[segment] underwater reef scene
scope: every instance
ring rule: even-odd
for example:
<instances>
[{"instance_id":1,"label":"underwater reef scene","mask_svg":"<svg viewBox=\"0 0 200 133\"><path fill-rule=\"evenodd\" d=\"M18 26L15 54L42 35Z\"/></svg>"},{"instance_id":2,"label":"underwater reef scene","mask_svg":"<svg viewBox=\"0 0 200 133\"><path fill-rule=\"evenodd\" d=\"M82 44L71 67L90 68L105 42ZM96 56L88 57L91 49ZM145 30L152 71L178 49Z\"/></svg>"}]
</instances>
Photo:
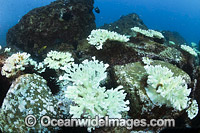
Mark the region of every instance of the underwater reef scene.
<instances>
[{"instance_id":1,"label":"underwater reef scene","mask_svg":"<svg viewBox=\"0 0 200 133\"><path fill-rule=\"evenodd\" d=\"M165 31L157 31L146 26L137 14L133 13L123 16L113 23L107 24L97 28L95 23L94 8L94 0L57 0L48 5L33 9L23 16L19 22L8 31L7 36L7 46L1 47L0 54L0 92L1 96L0 125L1 132L66 132L94 132L98 133L111 132L127 133L142 132L163 132L168 128L172 129L197 128L200 126L199 112L200 98L200 53L197 44L193 43L190 45L177 32ZM114 126L100 126L86 125L82 127L69 126L66 120L75 119L95 119L98 118L107 121L106 117L113 118L120 120L122 124ZM159 126L144 126L145 124L137 126L130 126L130 121L127 123L123 121L130 119L146 120L147 123L153 119L175 119L175 127ZM56 121L49 122L48 118L55 119L61 119L55 124ZM40 123L44 117L44 124Z\"/></svg>"}]
</instances>

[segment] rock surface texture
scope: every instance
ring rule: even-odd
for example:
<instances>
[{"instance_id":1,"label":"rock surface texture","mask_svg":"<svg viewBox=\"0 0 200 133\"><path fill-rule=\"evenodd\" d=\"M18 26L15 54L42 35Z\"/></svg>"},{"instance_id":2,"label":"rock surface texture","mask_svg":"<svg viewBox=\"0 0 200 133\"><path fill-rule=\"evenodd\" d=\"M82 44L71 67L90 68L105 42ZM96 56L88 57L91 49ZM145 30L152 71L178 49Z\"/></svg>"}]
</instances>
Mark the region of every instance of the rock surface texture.
<instances>
[{"instance_id":1,"label":"rock surface texture","mask_svg":"<svg viewBox=\"0 0 200 133\"><path fill-rule=\"evenodd\" d=\"M37 54L40 54L41 50L44 47L48 49L48 50L59 47L61 43L67 43L66 45L72 44L75 46L78 40L87 37L90 33L90 31L96 27L94 20L96 19L92 11L93 7L94 0L58 0L46 6L34 9L30 11L30 12L23 16L20 22L10 29L7 34L7 45L14 45L26 52Z\"/></svg>"}]
</instances>

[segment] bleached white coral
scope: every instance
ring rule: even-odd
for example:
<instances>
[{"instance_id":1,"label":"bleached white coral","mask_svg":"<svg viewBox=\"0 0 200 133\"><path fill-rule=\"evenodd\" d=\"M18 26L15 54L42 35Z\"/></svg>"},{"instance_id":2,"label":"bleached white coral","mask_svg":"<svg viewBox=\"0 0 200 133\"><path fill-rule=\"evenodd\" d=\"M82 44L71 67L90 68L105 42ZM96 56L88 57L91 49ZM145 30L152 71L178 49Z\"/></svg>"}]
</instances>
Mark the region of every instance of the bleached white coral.
<instances>
[{"instance_id":1,"label":"bleached white coral","mask_svg":"<svg viewBox=\"0 0 200 133\"><path fill-rule=\"evenodd\" d=\"M47 56L44 60L44 64L48 65L46 66L52 69L61 69L59 68L69 64L72 64L74 60L72 57L71 53L67 52L66 52L50 51L47 55Z\"/></svg>"},{"instance_id":2,"label":"bleached white coral","mask_svg":"<svg viewBox=\"0 0 200 133\"><path fill-rule=\"evenodd\" d=\"M39 62L39 64L35 64L34 66L36 67L34 69L39 73L45 72L46 69L43 62Z\"/></svg>"},{"instance_id":3,"label":"bleached white coral","mask_svg":"<svg viewBox=\"0 0 200 133\"><path fill-rule=\"evenodd\" d=\"M7 59L6 60L4 66L3 65L1 73L4 77L5 76L8 78L15 75L17 72L22 71L26 68L24 67L29 64L30 60L30 54L29 54L25 52L21 53L20 52L15 54L14 54Z\"/></svg>"},{"instance_id":4,"label":"bleached white coral","mask_svg":"<svg viewBox=\"0 0 200 133\"><path fill-rule=\"evenodd\" d=\"M127 106L129 103L128 99L127 101L124 101L125 97L126 97L126 93L124 93L124 90L119 90L123 88L123 86L118 86L118 87L114 89L110 89L106 91L106 92L108 96L107 98L106 96L107 109L108 107L107 112L107 116L108 114L109 118L121 118L121 114L120 113L125 111L129 111L129 107ZM113 104L114 103L116 104Z\"/></svg>"},{"instance_id":5,"label":"bleached white coral","mask_svg":"<svg viewBox=\"0 0 200 133\"><path fill-rule=\"evenodd\" d=\"M95 29L97 30L92 30L90 35L89 35L87 39L91 45L94 45L98 50L101 49L102 49L103 43L107 41L105 40L113 40L122 42L126 42L130 40L129 39L127 36L123 35L121 35L113 31L109 31L104 29Z\"/></svg>"},{"instance_id":6,"label":"bleached white coral","mask_svg":"<svg viewBox=\"0 0 200 133\"><path fill-rule=\"evenodd\" d=\"M5 48L4 52L7 53L5 52L10 52L11 48Z\"/></svg>"},{"instance_id":7,"label":"bleached white coral","mask_svg":"<svg viewBox=\"0 0 200 133\"><path fill-rule=\"evenodd\" d=\"M135 27L130 29L133 31L144 35L145 35L145 36L153 38L153 37L156 38L161 39L165 37L163 36L162 33L159 32L154 30L148 29L150 30L145 30L139 28L139 27Z\"/></svg>"},{"instance_id":8,"label":"bleached white coral","mask_svg":"<svg viewBox=\"0 0 200 133\"><path fill-rule=\"evenodd\" d=\"M74 101L76 106L72 105L70 107L70 114L74 115L73 116L73 118L80 118L81 116L86 118L90 116L92 118L96 117L94 116L98 116L101 118L107 115L110 117L108 118L121 118L121 114L120 113L124 111L128 111L129 109L129 107L127 107L127 104L129 104L129 101L124 101L126 95L123 90L119 90L123 87L121 86L120 86L115 89L105 90L105 87L100 87L94 88L92 87L72 86L67 87L66 96Z\"/></svg>"},{"instance_id":9,"label":"bleached white coral","mask_svg":"<svg viewBox=\"0 0 200 133\"><path fill-rule=\"evenodd\" d=\"M130 110L128 106L129 102L130 101L124 101L126 96L126 93L122 90L123 86L118 86L117 88L108 90L106 92L106 88L100 86L101 81L105 80L107 76L106 70L108 66L108 64L104 64L103 62L100 62L94 58L93 59L92 61L85 60L81 65L74 64L73 63L71 67L67 66L63 67L63 70L67 71L66 72L66 74L65 74L59 78L60 80L66 82L63 84L68 85L66 90L65 93L67 98L71 99L73 103L75 103L70 106L70 114L72 114L74 119L75 118L79 118L83 117L86 118L90 117L91 118L95 118L95 116L97 116L101 118L107 115L111 118L121 118L121 112ZM88 132L91 128L92 127L88 127ZM69 82L73 82L70 85Z\"/></svg>"},{"instance_id":10,"label":"bleached white coral","mask_svg":"<svg viewBox=\"0 0 200 133\"><path fill-rule=\"evenodd\" d=\"M144 64L149 65L153 62L153 60L148 58L149 57L142 57L142 60Z\"/></svg>"},{"instance_id":11,"label":"bleached white coral","mask_svg":"<svg viewBox=\"0 0 200 133\"><path fill-rule=\"evenodd\" d=\"M186 51L192 55L197 56L197 54L194 49L189 46L185 45L181 45L181 48Z\"/></svg>"},{"instance_id":12,"label":"bleached white coral","mask_svg":"<svg viewBox=\"0 0 200 133\"><path fill-rule=\"evenodd\" d=\"M95 60L95 57L93 57L93 61L84 60L81 65L76 64L72 64L72 66L66 65L66 66L61 68L63 71L64 69L66 73L62 76L59 77L59 80L64 80L64 82L62 83L66 84L70 81L77 85L92 86L92 85L98 87L100 83L100 81L104 80L107 76L106 70L109 65L107 64L102 63L104 62L100 62L97 60Z\"/></svg>"},{"instance_id":13,"label":"bleached white coral","mask_svg":"<svg viewBox=\"0 0 200 133\"><path fill-rule=\"evenodd\" d=\"M107 95L105 92L105 87L99 88L101 87L96 88L79 86L69 86L67 89L66 93L66 97L72 99L74 102L76 106L71 105L70 108L70 114L74 115L73 116L73 118L79 118L82 116L86 118L89 116L92 118L93 118L96 116L102 117L106 115L107 104L105 102L105 97L107 97Z\"/></svg>"},{"instance_id":14,"label":"bleached white coral","mask_svg":"<svg viewBox=\"0 0 200 133\"><path fill-rule=\"evenodd\" d=\"M191 120L192 119L198 114L199 108L198 110L198 105L196 100L193 100L190 107L185 111L188 113L188 116Z\"/></svg>"},{"instance_id":15,"label":"bleached white coral","mask_svg":"<svg viewBox=\"0 0 200 133\"><path fill-rule=\"evenodd\" d=\"M172 107L180 111L186 108L188 105L189 98L188 97L191 91L191 89L188 89L188 87L184 79L180 76L177 77L173 76L173 72L166 67L162 67L161 65L151 66L153 65L147 65L143 68L145 68L148 74L148 78L147 83L148 85L146 89L147 94L153 103L159 106L166 105L169 107Z\"/></svg>"}]
</instances>

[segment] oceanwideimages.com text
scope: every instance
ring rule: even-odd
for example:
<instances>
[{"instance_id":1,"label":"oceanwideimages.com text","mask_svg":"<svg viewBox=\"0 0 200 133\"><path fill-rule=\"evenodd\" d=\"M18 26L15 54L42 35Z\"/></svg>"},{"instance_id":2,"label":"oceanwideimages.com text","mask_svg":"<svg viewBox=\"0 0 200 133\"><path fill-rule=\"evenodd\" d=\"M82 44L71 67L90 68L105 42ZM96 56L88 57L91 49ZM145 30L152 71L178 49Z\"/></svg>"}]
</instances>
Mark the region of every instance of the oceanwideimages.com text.
<instances>
[{"instance_id":1,"label":"oceanwideimages.com text","mask_svg":"<svg viewBox=\"0 0 200 133\"><path fill-rule=\"evenodd\" d=\"M83 119L74 119L76 118L70 119L57 119L51 118L48 116L42 116L40 120L40 124L45 127L50 127L48 126L57 127L115 127L119 126L121 127L125 127L130 130L131 129L132 129L135 127L175 127L175 120L173 119L152 119L148 121L145 119L122 119L110 118L107 116L100 118L97 116L93 119L90 118L90 117ZM35 125L36 121L36 120L33 115L30 115L26 117L25 122L27 126L32 127ZM29 117L30 116L32 117Z\"/></svg>"}]
</instances>

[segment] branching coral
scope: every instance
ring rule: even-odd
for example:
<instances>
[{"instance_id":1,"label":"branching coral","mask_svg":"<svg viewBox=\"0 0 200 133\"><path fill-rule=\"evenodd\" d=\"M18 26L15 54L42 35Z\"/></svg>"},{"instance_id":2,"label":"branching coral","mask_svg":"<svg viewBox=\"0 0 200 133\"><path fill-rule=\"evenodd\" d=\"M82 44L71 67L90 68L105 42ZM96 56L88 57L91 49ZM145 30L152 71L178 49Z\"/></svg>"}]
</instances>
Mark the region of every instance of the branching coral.
<instances>
[{"instance_id":1,"label":"branching coral","mask_svg":"<svg viewBox=\"0 0 200 133\"><path fill-rule=\"evenodd\" d=\"M25 67L29 66L27 65L32 65L36 71L38 71L40 73L45 71L45 69L42 63L37 64L37 62L30 58L30 54L29 54L25 52L21 53L19 52L15 54L13 54L9 57L7 58L3 67L2 68L1 73L2 75L7 77L8 78L9 78L16 75L18 72L26 70L25 69Z\"/></svg>"},{"instance_id":2,"label":"branching coral","mask_svg":"<svg viewBox=\"0 0 200 133\"><path fill-rule=\"evenodd\" d=\"M74 118L82 118L82 117L86 118L88 117L93 118L96 116L103 117L107 115L112 118L121 118L121 112L130 110L128 106L129 102L130 101L124 101L126 96L126 95L123 90L120 90L124 87L120 86L114 89L106 90L106 88L100 86L101 81L105 80L107 75L107 73L105 72L108 65L98 61L94 57L92 61L85 60L81 65L74 64L70 67L68 66L63 68L66 72L66 74L60 77L60 80L65 82L65 85L69 84L68 85L66 92L66 97L71 99L72 100L74 104L73 103L70 107L70 114L72 114ZM73 82L70 86L69 82Z\"/></svg>"},{"instance_id":3,"label":"branching coral","mask_svg":"<svg viewBox=\"0 0 200 133\"><path fill-rule=\"evenodd\" d=\"M93 86L98 87L100 83L100 81L104 80L107 76L106 70L109 65L102 62L100 62L94 58L93 57L93 61L84 60L81 65L76 64L72 64L72 66L66 65L66 66L61 68L63 71L64 69L66 73L62 76L59 77L59 78L65 85L69 83L69 82L73 82L73 84L78 85L89 86Z\"/></svg>"},{"instance_id":4,"label":"branching coral","mask_svg":"<svg viewBox=\"0 0 200 133\"><path fill-rule=\"evenodd\" d=\"M48 65L46 66L52 69L61 69L59 68L69 64L73 63L74 59L72 57L71 53L67 52L66 52L50 51L47 55L47 56L44 60L44 64Z\"/></svg>"},{"instance_id":5,"label":"branching coral","mask_svg":"<svg viewBox=\"0 0 200 133\"><path fill-rule=\"evenodd\" d=\"M89 35L87 39L91 45L94 45L98 50L101 49L102 49L103 43L107 41L105 40L113 40L122 42L126 42L130 40L129 39L127 36L123 35L121 35L115 32L102 29L98 29L96 30L92 30L91 34Z\"/></svg>"},{"instance_id":6,"label":"branching coral","mask_svg":"<svg viewBox=\"0 0 200 133\"><path fill-rule=\"evenodd\" d=\"M174 77L172 72L167 68L160 65L153 66L149 65L147 65L143 68L145 68L148 74L148 79L147 81L148 85L146 89L147 94L154 104L159 105L159 106L166 105L170 107L172 107L180 111L186 108L187 108L189 99L188 97L191 91L191 89L188 89L186 82L185 82L181 76L175 77Z\"/></svg>"},{"instance_id":7,"label":"branching coral","mask_svg":"<svg viewBox=\"0 0 200 133\"><path fill-rule=\"evenodd\" d=\"M70 114L72 114L74 118L79 118L83 117L88 118L89 116L92 118L94 118L96 116L103 117L107 115L111 118L121 118L121 114L120 113L124 111L128 111L129 109L130 108L126 106L129 104L129 101L124 101L126 95L123 90L119 90L123 87L121 86L120 86L115 89L105 90L105 87L92 88L92 87L72 86L67 87L66 96L67 97L73 100L76 105L77 106L74 105L70 106Z\"/></svg>"},{"instance_id":8,"label":"branching coral","mask_svg":"<svg viewBox=\"0 0 200 133\"><path fill-rule=\"evenodd\" d=\"M25 53L18 53L14 54L8 58L5 62L4 67L3 65L1 73L4 77L5 76L8 78L15 75L16 74L18 73L16 72L22 71L26 68L24 67L29 64L32 60L30 60L30 54L23 52Z\"/></svg>"},{"instance_id":9,"label":"branching coral","mask_svg":"<svg viewBox=\"0 0 200 133\"><path fill-rule=\"evenodd\" d=\"M165 105L169 107L173 107L175 109L179 111L181 111L187 108L189 108L185 111L188 113L188 117L191 119L193 119L198 113L198 105L196 101L197 100L193 100L191 104L189 96L191 91L191 89L188 89L188 87L184 79L180 76L174 76L174 73L172 72L167 68L160 65L153 66L151 65L146 65L144 67L148 74L148 77L147 82L148 86L145 88L148 96L154 104L160 106Z\"/></svg>"}]
</instances>

